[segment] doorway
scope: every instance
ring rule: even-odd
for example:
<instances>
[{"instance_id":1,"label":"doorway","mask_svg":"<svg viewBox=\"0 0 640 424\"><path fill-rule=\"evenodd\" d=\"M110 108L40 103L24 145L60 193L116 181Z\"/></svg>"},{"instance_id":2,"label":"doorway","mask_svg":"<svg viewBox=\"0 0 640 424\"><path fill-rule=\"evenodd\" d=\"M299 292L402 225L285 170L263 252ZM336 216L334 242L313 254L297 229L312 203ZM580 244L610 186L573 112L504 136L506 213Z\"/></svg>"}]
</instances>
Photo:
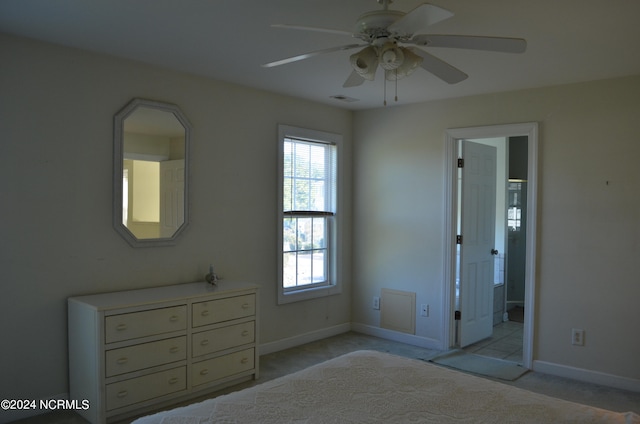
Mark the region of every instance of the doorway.
<instances>
[{"instance_id":1,"label":"doorway","mask_svg":"<svg viewBox=\"0 0 640 424\"><path fill-rule=\"evenodd\" d=\"M444 244L445 248L443 341L445 346L454 347L459 337L459 327L455 318L455 313L458 309L457 298L458 291L457 278L459 246L456 242L458 234L458 208L459 202L458 147L461 140L498 139L513 139L517 148L524 148L526 155L526 178L519 178L520 188L522 188L522 182L526 181L525 190L512 197L525 196L524 201L519 204L524 209L519 217L526 216L525 220L520 219L518 223L522 229L522 237L517 241L524 247L522 255L523 261L522 267L524 286L517 300L523 304L522 348L522 365L530 369L532 365L533 321L535 282L535 250L537 158L537 123L516 124L456 129L447 130L445 140L446 156ZM506 289L503 299L505 308L501 315L506 315L508 306L515 306L506 303L508 298L508 281L504 280L503 285ZM502 233L503 241L498 246L508 244L506 233ZM514 194L505 189L505 204L508 200L508 194ZM499 256L496 254L495 263L499 272ZM506 210L505 215L515 211ZM508 186L506 179L504 187Z\"/></svg>"}]
</instances>

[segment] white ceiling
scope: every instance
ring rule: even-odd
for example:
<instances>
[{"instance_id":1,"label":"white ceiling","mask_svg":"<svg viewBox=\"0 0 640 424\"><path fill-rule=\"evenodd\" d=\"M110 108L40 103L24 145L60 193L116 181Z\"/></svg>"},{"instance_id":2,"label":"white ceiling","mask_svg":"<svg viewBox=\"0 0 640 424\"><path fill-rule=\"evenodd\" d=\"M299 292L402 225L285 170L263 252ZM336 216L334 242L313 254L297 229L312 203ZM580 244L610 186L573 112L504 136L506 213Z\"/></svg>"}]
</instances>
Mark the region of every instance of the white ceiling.
<instances>
[{"instance_id":1,"label":"white ceiling","mask_svg":"<svg viewBox=\"0 0 640 424\"><path fill-rule=\"evenodd\" d=\"M0 0L0 31L144 62L212 78L352 109L382 107L384 88L380 72L374 82L365 82L361 87L343 88L343 83L351 71L348 56L358 50L337 52L274 68L262 68L261 64L315 50L359 42L343 35L272 28L271 24L294 24L352 31L357 18L363 13L381 8L374 0ZM469 74L469 79L451 86L421 69L398 83L399 104L640 74L640 0L432 0L429 2L454 12L455 17L433 25L429 33L500 36L526 38L529 47L524 54L509 54L438 48L424 49ZM407 12L426 1L420 0L396 0L390 8ZM387 82L388 104L393 106L394 84ZM359 100L349 103L332 99L332 95L344 95Z\"/></svg>"}]
</instances>

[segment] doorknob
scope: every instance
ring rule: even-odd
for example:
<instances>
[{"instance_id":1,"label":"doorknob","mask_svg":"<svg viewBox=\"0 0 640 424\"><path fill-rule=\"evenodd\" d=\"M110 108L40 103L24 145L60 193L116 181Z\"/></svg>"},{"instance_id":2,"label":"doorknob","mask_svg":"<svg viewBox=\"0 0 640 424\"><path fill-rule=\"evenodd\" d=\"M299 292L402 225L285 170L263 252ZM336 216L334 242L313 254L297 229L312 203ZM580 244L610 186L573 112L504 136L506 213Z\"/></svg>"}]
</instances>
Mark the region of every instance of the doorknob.
<instances>
[{"instance_id":1,"label":"doorknob","mask_svg":"<svg viewBox=\"0 0 640 424\"><path fill-rule=\"evenodd\" d=\"M499 251L498 253L498 250L494 249L491 249L491 254L494 255L498 255Z\"/></svg>"}]
</instances>

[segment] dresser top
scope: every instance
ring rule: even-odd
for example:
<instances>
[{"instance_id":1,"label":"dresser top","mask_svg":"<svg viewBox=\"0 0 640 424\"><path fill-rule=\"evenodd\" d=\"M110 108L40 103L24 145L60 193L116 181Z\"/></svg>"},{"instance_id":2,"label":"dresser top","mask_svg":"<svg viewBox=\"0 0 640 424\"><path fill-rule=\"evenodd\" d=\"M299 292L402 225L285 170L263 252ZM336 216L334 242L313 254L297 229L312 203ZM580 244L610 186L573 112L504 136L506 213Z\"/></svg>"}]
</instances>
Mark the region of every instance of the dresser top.
<instances>
[{"instance_id":1,"label":"dresser top","mask_svg":"<svg viewBox=\"0 0 640 424\"><path fill-rule=\"evenodd\" d=\"M189 283L165 286L97 294L93 295L78 296L69 298L69 302L77 302L102 310L117 308L141 306L161 302L174 301L210 295L218 295L232 294L235 292L258 289L256 284L241 282L226 281L222 280L215 286L205 282Z\"/></svg>"}]
</instances>

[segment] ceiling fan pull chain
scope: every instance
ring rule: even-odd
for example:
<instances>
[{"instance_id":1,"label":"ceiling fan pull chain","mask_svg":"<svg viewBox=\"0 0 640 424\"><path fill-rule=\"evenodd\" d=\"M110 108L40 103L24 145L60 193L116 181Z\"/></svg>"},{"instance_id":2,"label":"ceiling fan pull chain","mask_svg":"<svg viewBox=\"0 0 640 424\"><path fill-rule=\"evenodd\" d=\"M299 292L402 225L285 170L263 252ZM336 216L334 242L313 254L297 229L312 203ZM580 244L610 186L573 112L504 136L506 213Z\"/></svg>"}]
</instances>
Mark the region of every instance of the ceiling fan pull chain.
<instances>
[{"instance_id":1,"label":"ceiling fan pull chain","mask_svg":"<svg viewBox=\"0 0 640 424\"><path fill-rule=\"evenodd\" d=\"M398 89L398 82L397 69L398 68L394 69L395 75L395 102L399 101L398 100L398 92L397 87Z\"/></svg>"},{"instance_id":2,"label":"ceiling fan pull chain","mask_svg":"<svg viewBox=\"0 0 640 424\"><path fill-rule=\"evenodd\" d=\"M384 78L384 103L383 103L385 107L387 105L386 96L387 92L386 87L386 78Z\"/></svg>"}]
</instances>

